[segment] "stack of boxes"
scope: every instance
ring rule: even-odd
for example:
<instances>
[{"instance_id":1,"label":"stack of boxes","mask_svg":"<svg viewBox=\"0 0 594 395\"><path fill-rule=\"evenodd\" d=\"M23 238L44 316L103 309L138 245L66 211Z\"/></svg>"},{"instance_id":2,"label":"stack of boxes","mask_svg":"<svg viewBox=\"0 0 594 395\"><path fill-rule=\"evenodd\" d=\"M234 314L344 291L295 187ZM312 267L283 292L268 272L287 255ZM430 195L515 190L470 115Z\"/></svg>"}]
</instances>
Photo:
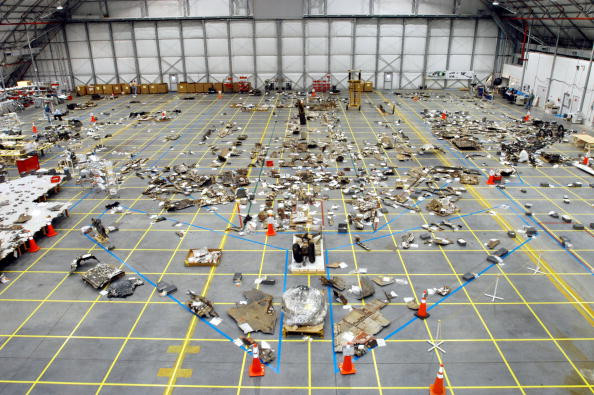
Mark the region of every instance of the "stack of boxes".
<instances>
[{"instance_id":1,"label":"stack of boxes","mask_svg":"<svg viewBox=\"0 0 594 395\"><path fill-rule=\"evenodd\" d=\"M96 85L78 86L76 88L77 95L81 96L94 94L107 95L116 94L114 95L127 94L131 94L131 86L128 84L94 84ZM138 85L138 94L147 94L168 93L168 85L165 83L158 83L156 84L146 84Z\"/></svg>"}]
</instances>

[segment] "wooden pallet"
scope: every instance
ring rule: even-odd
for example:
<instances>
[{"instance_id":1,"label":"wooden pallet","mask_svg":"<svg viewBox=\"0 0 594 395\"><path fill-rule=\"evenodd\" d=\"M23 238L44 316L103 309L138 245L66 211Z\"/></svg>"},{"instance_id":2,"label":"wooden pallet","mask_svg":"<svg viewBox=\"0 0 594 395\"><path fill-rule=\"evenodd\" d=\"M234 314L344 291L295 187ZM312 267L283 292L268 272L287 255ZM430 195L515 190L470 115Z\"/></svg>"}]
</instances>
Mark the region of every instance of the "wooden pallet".
<instances>
[{"instance_id":1,"label":"wooden pallet","mask_svg":"<svg viewBox=\"0 0 594 395\"><path fill-rule=\"evenodd\" d=\"M324 335L324 323L318 325L312 326L291 326L283 325L283 336L292 335L311 335L323 337Z\"/></svg>"}]
</instances>

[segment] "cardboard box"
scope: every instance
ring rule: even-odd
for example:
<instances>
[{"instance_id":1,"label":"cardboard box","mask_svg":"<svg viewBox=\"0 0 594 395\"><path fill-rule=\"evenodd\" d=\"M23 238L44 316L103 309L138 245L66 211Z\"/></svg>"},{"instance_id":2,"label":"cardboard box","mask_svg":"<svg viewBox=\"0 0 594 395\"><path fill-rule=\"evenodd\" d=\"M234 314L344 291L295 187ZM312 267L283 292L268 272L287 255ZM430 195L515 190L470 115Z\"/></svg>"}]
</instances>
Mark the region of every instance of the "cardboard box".
<instances>
[{"instance_id":1,"label":"cardboard box","mask_svg":"<svg viewBox=\"0 0 594 395\"><path fill-rule=\"evenodd\" d=\"M121 84L122 95L123 94L131 94L131 88L129 84Z\"/></svg>"},{"instance_id":2,"label":"cardboard box","mask_svg":"<svg viewBox=\"0 0 594 395\"><path fill-rule=\"evenodd\" d=\"M104 94L103 87L102 85L94 85L95 93L96 94Z\"/></svg>"},{"instance_id":3,"label":"cardboard box","mask_svg":"<svg viewBox=\"0 0 594 395\"><path fill-rule=\"evenodd\" d=\"M106 95L111 95L113 92L113 85L111 84L104 84L102 85L103 93Z\"/></svg>"},{"instance_id":4,"label":"cardboard box","mask_svg":"<svg viewBox=\"0 0 594 395\"><path fill-rule=\"evenodd\" d=\"M218 92L221 91L222 93L223 89L223 83L214 83L213 85L214 89Z\"/></svg>"},{"instance_id":5,"label":"cardboard box","mask_svg":"<svg viewBox=\"0 0 594 395\"><path fill-rule=\"evenodd\" d=\"M17 87L25 87L30 86L32 85L32 81L28 81L25 80L21 81L17 81Z\"/></svg>"},{"instance_id":6,"label":"cardboard box","mask_svg":"<svg viewBox=\"0 0 594 395\"><path fill-rule=\"evenodd\" d=\"M83 85L84 86L77 86L76 89L77 94L81 96L87 95L87 87Z\"/></svg>"},{"instance_id":7,"label":"cardboard box","mask_svg":"<svg viewBox=\"0 0 594 395\"><path fill-rule=\"evenodd\" d=\"M373 90L373 83L370 81L366 81L364 85L364 91L367 92L372 92Z\"/></svg>"},{"instance_id":8,"label":"cardboard box","mask_svg":"<svg viewBox=\"0 0 594 395\"><path fill-rule=\"evenodd\" d=\"M157 84L157 93L163 94L164 93L168 93L168 84L166 83L159 83L161 84Z\"/></svg>"},{"instance_id":9,"label":"cardboard box","mask_svg":"<svg viewBox=\"0 0 594 395\"><path fill-rule=\"evenodd\" d=\"M149 92L150 94L154 94L158 93L158 89L157 86L159 85L155 84L150 84L149 87Z\"/></svg>"},{"instance_id":10,"label":"cardboard box","mask_svg":"<svg viewBox=\"0 0 594 395\"><path fill-rule=\"evenodd\" d=\"M213 86L213 85L214 84L206 82L208 83L203 83L204 88L204 92L207 93L208 93L209 89L214 87Z\"/></svg>"},{"instance_id":11,"label":"cardboard box","mask_svg":"<svg viewBox=\"0 0 594 395\"><path fill-rule=\"evenodd\" d=\"M149 84L141 84L140 87L140 93L143 94L149 94L150 92Z\"/></svg>"},{"instance_id":12,"label":"cardboard box","mask_svg":"<svg viewBox=\"0 0 594 395\"><path fill-rule=\"evenodd\" d=\"M235 93L239 93L240 91L240 84L238 82L234 82L236 83L233 83L233 92Z\"/></svg>"},{"instance_id":13,"label":"cardboard box","mask_svg":"<svg viewBox=\"0 0 594 395\"><path fill-rule=\"evenodd\" d=\"M205 84L203 83L194 83L195 93L204 93L205 91Z\"/></svg>"},{"instance_id":14,"label":"cardboard box","mask_svg":"<svg viewBox=\"0 0 594 395\"><path fill-rule=\"evenodd\" d=\"M122 93L122 89L121 84L113 84L112 87L113 93L118 95Z\"/></svg>"},{"instance_id":15,"label":"cardboard box","mask_svg":"<svg viewBox=\"0 0 594 395\"><path fill-rule=\"evenodd\" d=\"M96 93L95 91L95 87L93 86L86 86L86 91L88 95L92 95Z\"/></svg>"},{"instance_id":16,"label":"cardboard box","mask_svg":"<svg viewBox=\"0 0 594 395\"><path fill-rule=\"evenodd\" d=\"M188 83L184 82L179 82L177 85L177 92L182 93L187 93Z\"/></svg>"},{"instance_id":17,"label":"cardboard box","mask_svg":"<svg viewBox=\"0 0 594 395\"><path fill-rule=\"evenodd\" d=\"M234 84L223 84L223 92L226 93L233 93L234 90L233 85Z\"/></svg>"}]
</instances>

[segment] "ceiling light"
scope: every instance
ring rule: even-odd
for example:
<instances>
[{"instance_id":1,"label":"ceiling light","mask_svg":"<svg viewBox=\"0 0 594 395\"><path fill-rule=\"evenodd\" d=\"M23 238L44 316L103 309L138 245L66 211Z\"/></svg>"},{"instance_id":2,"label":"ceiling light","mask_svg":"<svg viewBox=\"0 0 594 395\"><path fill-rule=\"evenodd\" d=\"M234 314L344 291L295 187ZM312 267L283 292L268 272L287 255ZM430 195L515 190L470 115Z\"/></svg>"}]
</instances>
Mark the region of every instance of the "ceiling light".
<instances>
[{"instance_id":1,"label":"ceiling light","mask_svg":"<svg viewBox=\"0 0 594 395\"><path fill-rule=\"evenodd\" d=\"M492 1L492 5L496 6L499 5L499 1Z\"/></svg>"},{"instance_id":2,"label":"ceiling light","mask_svg":"<svg viewBox=\"0 0 594 395\"><path fill-rule=\"evenodd\" d=\"M55 8L57 8L57 10L63 10L63 6L61 5L59 5Z\"/></svg>"}]
</instances>

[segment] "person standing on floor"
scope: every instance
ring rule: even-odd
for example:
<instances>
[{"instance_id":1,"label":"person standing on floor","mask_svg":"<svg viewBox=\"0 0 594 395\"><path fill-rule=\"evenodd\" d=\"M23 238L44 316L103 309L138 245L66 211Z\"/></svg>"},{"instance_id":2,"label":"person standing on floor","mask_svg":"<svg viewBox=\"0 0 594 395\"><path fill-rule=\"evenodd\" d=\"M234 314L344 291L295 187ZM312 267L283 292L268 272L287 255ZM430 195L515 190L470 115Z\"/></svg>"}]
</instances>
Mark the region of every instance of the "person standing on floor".
<instances>
[{"instance_id":1,"label":"person standing on floor","mask_svg":"<svg viewBox=\"0 0 594 395\"><path fill-rule=\"evenodd\" d=\"M533 103L535 96L533 92L531 91L527 98L525 106L526 109L529 110L532 108Z\"/></svg>"},{"instance_id":2,"label":"person standing on floor","mask_svg":"<svg viewBox=\"0 0 594 395\"><path fill-rule=\"evenodd\" d=\"M135 97L137 95L138 85L135 79L133 79L130 85L131 87L132 93Z\"/></svg>"},{"instance_id":3,"label":"person standing on floor","mask_svg":"<svg viewBox=\"0 0 594 395\"><path fill-rule=\"evenodd\" d=\"M48 122L49 123L51 124L52 122L52 112L49 103L46 103L44 109L44 116Z\"/></svg>"}]
</instances>

